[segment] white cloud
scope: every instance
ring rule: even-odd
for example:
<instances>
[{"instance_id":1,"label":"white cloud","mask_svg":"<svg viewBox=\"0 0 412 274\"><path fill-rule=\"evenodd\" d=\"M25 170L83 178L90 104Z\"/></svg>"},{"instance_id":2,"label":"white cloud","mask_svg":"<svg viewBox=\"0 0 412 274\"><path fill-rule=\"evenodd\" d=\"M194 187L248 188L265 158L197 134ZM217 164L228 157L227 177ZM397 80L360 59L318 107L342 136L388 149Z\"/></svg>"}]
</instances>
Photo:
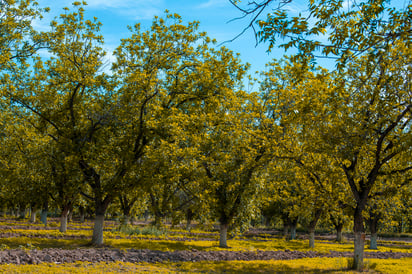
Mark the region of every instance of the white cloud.
<instances>
[{"instance_id":1,"label":"white cloud","mask_svg":"<svg viewBox=\"0 0 412 274\"><path fill-rule=\"evenodd\" d=\"M152 19L154 15L159 15L163 13L162 7L164 6L164 0L149 0L151 1L143 0L124 0L120 1L110 0L88 0L88 8L92 9L103 10L109 10L115 13L123 15L133 19Z\"/></svg>"},{"instance_id":2,"label":"white cloud","mask_svg":"<svg viewBox=\"0 0 412 274\"><path fill-rule=\"evenodd\" d=\"M225 0L209 0L206 2L202 3L195 8L201 9L206 8L215 8L227 6L229 2Z\"/></svg>"},{"instance_id":3,"label":"white cloud","mask_svg":"<svg viewBox=\"0 0 412 274\"><path fill-rule=\"evenodd\" d=\"M153 6L159 5L163 3L163 1L159 0L154 0L150 1L144 0L123 0L119 1L113 0L88 0L87 3L89 7L96 8L106 8L117 9L130 8Z\"/></svg>"},{"instance_id":4,"label":"white cloud","mask_svg":"<svg viewBox=\"0 0 412 274\"><path fill-rule=\"evenodd\" d=\"M50 29L50 18L45 18L41 19L34 19L31 23L32 27L38 31L49 31Z\"/></svg>"},{"instance_id":5,"label":"white cloud","mask_svg":"<svg viewBox=\"0 0 412 274\"><path fill-rule=\"evenodd\" d=\"M52 53L51 53L46 49L41 49L37 51L37 53L41 58L45 59L49 59L54 56Z\"/></svg>"},{"instance_id":6,"label":"white cloud","mask_svg":"<svg viewBox=\"0 0 412 274\"><path fill-rule=\"evenodd\" d=\"M345 11L349 11L352 5L352 2L349 0L345 0L344 2L343 0L342 6L342 10Z\"/></svg>"}]
</instances>

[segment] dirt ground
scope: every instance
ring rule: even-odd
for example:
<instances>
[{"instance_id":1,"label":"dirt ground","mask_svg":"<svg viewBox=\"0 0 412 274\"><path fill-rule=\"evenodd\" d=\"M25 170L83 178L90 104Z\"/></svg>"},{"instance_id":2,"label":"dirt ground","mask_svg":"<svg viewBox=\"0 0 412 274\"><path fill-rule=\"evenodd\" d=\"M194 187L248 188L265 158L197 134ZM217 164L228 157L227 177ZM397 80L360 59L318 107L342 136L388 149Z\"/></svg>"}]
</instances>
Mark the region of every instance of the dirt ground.
<instances>
[{"instance_id":1,"label":"dirt ground","mask_svg":"<svg viewBox=\"0 0 412 274\"><path fill-rule=\"evenodd\" d=\"M40 250L27 250L15 249L0 251L0 264L8 263L13 264L36 264L44 262L49 263L70 263L78 261L95 262L108 262L119 261L136 263L137 262L150 262L150 263L167 261L176 262L193 261L191 262L204 261L247 260L288 260L301 258L324 257L350 257L354 255L350 252L335 252L333 251L329 254L323 254L313 251L304 252L287 250L283 251L264 251L246 252L224 251L196 251L198 250L166 252L153 250L139 250L131 249L123 251L123 250L108 248L85 248L70 250L55 248L48 248ZM365 258L380 258L384 259L391 258L395 258L412 257L412 253L382 252L365 252Z\"/></svg>"}]
</instances>

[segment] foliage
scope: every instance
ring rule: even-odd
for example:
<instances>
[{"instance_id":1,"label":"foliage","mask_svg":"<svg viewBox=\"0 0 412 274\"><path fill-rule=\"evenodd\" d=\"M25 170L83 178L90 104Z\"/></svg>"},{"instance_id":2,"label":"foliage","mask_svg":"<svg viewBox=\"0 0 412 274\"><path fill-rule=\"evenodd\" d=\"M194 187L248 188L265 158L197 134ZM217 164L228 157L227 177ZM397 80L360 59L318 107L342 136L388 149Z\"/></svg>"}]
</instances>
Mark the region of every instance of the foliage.
<instances>
[{"instance_id":1,"label":"foliage","mask_svg":"<svg viewBox=\"0 0 412 274\"><path fill-rule=\"evenodd\" d=\"M49 8L39 9L36 1L28 0L23 1L9 0L0 0L0 29L2 34L0 38L0 65L1 85L4 81L8 81L9 77L13 77L12 73L19 70L19 68L24 67L26 59L35 53L42 45L39 35L31 26L31 21L42 16L42 12L47 12Z\"/></svg>"},{"instance_id":2,"label":"foliage","mask_svg":"<svg viewBox=\"0 0 412 274\"><path fill-rule=\"evenodd\" d=\"M199 22L184 23L180 16L167 11L163 17L154 17L151 27L144 31L139 24L129 27L130 35L122 40L113 54L115 60L109 74L103 72L105 54L99 19L85 17L86 2L76 2L50 23L50 31L39 33L32 29L31 23L47 10L30 1L0 1L0 92L0 202L3 207L18 208L22 215L29 206L33 212L47 204L52 208L60 207L62 216L88 208L95 217L92 243L103 244L103 235L113 241L113 232L104 232L104 219L110 205L117 202L108 212L119 217L119 207L127 218L150 209L158 225L168 216L177 224L186 215L189 224L193 217L212 226L216 220L221 226L222 246L226 246L227 229L248 229L251 219L257 220L260 204L269 205L308 226L312 236L317 220L328 214L343 222L347 213L354 213L353 225L357 236L364 231L363 222L366 209L373 214L391 214L392 225L402 231L410 220L408 216L411 175L411 90L410 5L391 8L388 1L344 1L314 0L309 2L308 13L295 16L285 9L291 2L284 1L260 23L259 37L273 48L278 37L285 38L283 47L297 49L297 55L270 62L267 71L263 73L259 92L244 93L243 82L249 66L227 48L215 48L215 42L199 29ZM315 54L336 58L337 71L329 71L315 66ZM248 3L260 14L274 0ZM355 243L358 258L363 254L363 241Z\"/></svg>"},{"instance_id":3,"label":"foliage","mask_svg":"<svg viewBox=\"0 0 412 274\"><path fill-rule=\"evenodd\" d=\"M382 0L372 1L344 1L314 0L309 2L307 12L297 14L286 9L290 1L282 2L272 13L268 13L267 18L258 22L261 30L258 34L261 40L269 42L269 52L277 43L278 36L286 41L279 46L286 48L294 48L298 53L291 59L299 63L293 67L298 68L317 62L313 55L320 51L320 56L336 58L336 71L331 74L333 81L329 87L319 90L321 94L314 96L309 86L302 87L296 100L291 106L299 118L303 118L298 125L315 135L321 146L315 146L311 153L324 153L332 157L341 171L356 203L354 214L355 250L355 269L362 269L363 253L363 242L360 234L364 231L362 214L377 184L378 178L396 174L406 173L402 186L410 184L410 171L412 167L410 161L411 149L411 110L412 106L410 80L410 42L411 4L400 7L390 7L389 1ZM245 15L262 13L267 6L276 1L269 0L260 2L250 2L251 9L240 9ZM239 1L232 1L235 5L239 6ZM252 21L259 20L254 16ZM328 42L322 42L325 37Z\"/></svg>"}]
</instances>

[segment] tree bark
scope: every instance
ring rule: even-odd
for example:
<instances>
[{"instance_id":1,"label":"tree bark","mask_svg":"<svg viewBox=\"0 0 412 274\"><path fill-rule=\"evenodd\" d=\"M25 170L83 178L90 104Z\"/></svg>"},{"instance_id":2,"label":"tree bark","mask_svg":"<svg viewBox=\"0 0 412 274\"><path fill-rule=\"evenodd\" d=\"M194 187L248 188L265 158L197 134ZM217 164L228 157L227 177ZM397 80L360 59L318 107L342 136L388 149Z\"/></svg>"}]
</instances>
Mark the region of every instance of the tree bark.
<instances>
[{"instance_id":1,"label":"tree bark","mask_svg":"<svg viewBox=\"0 0 412 274\"><path fill-rule=\"evenodd\" d=\"M155 219L153 225L158 228L162 227L163 222L162 220L162 216L160 214L156 213L154 215Z\"/></svg>"},{"instance_id":2,"label":"tree bark","mask_svg":"<svg viewBox=\"0 0 412 274\"><path fill-rule=\"evenodd\" d=\"M336 241L338 242L342 242L343 239L342 234L343 224L339 224L335 226L336 232Z\"/></svg>"},{"instance_id":3,"label":"tree bark","mask_svg":"<svg viewBox=\"0 0 412 274\"><path fill-rule=\"evenodd\" d=\"M65 233L67 230L67 220L69 212L69 211L68 207L64 207L64 208L61 214L60 221L60 227L59 231L63 233Z\"/></svg>"},{"instance_id":4,"label":"tree bark","mask_svg":"<svg viewBox=\"0 0 412 274\"><path fill-rule=\"evenodd\" d=\"M372 249L378 249L377 244L377 238L378 226L380 218L380 214L377 214L373 211L376 210L376 206L372 209L371 209L369 218L368 222L370 231L371 233L370 244L369 248Z\"/></svg>"},{"instance_id":5,"label":"tree bark","mask_svg":"<svg viewBox=\"0 0 412 274\"><path fill-rule=\"evenodd\" d=\"M92 240L92 245L102 245L103 243L103 237L104 217L109 203L108 201L104 202L100 202L96 201L96 212L94 224Z\"/></svg>"},{"instance_id":6,"label":"tree bark","mask_svg":"<svg viewBox=\"0 0 412 274\"><path fill-rule=\"evenodd\" d=\"M146 209L144 212L144 216L145 222L147 222L149 218L149 211Z\"/></svg>"},{"instance_id":7,"label":"tree bark","mask_svg":"<svg viewBox=\"0 0 412 274\"><path fill-rule=\"evenodd\" d=\"M73 209L72 207L70 211L69 209L68 220L68 222L72 222L73 216Z\"/></svg>"},{"instance_id":8,"label":"tree bark","mask_svg":"<svg viewBox=\"0 0 412 274\"><path fill-rule=\"evenodd\" d=\"M194 214L193 213L191 209L187 209L186 216L186 230L190 232L191 228L191 222Z\"/></svg>"},{"instance_id":9,"label":"tree bark","mask_svg":"<svg viewBox=\"0 0 412 274\"><path fill-rule=\"evenodd\" d=\"M80 222L83 223L84 223L85 219L85 210L83 206L80 206L79 208L80 218Z\"/></svg>"},{"instance_id":10,"label":"tree bark","mask_svg":"<svg viewBox=\"0 0 412 274\"><path fill-rule=\"evenodd\" d=\"M93 245L102 245L103 243L103 235L104 219L104 215L96 215L95 218L93 231L92 242Z\"/></svg>"},{"instance_id":11,"label":"tree bark","mask_svg":"<svg viewBox=\"0 0 412 274\"><path fill-rule=\"evenodd\" d=\"M111 201L112 196L106 196L106 198L102 200L100 199L96 199L95 197L95 218L93 232L92 241L92 245L102 245L103 243L103 237L104 217L105 215L108 207Z\"/></svg>"},{"instance_id":12,"label":"tree bark","mask_svg":"<svg viewBox=\"0 0 412 274\"><path fill-rule=\"evenodd\" d=\"M309 248L314 248L315 246L315 228L309 228Z\"/></svg>"},{"instance_id":13,"label":"tree bark","mask_svg":"<svg viewBox=\"0 0 412 274\"><path fill-rule=\"evenodd\" d=\"M291 220L290 225L291 234L290 236L290 240L295 240L296 238L296 231L297 223L297 219L293 219L295 220Z\"/></svg>"},{"instance_id":14,"label":"tree bark","mask_svg":"<svg viewBox=\"0 0 412 274\"><path fill-rule=\"evenodd\" d=\"M19 218L21 219L25 219L26 215L27 211L26 213L26 209L21 210L19 207L20 211L19 209Z\"/></svg>"},{"instance_id":15,"label":"tree bark","mask_svg":"<svg viewBox=\"0 0 412 274\"><path fill-rule=\"evenodd\" d=\"M124 225L128 225L131 224L131 210L136 200L129 200L126 195L120 195L119 198L122 212L123 212L122 224Z\"/></svg>"},{"instance_id":16,"label":"tree bark","mask_svg":"<svg viewBox=\"0 0 412 274\"><path fill-rule=\"evenodd\" d=\"M283 224L283 235L286 239L288 235L289 225L284 219Z\"/></svg>"},{"instance_id":17,"label":"tree bark","mask_svg":"<svg viewBox=\"0 0 412 274\"><path fill-rule=\"evenodd\" d=\"M322 210L320 209L316 209L313 214L313 217L309 224L309 246L310 248L314 248L315 246L315 229L318 221L322 213Z\"/></svg>"},{"instance_id":18,"label":"tree bark","mask_svg":"<svg viewBox=\"0 0 412 274\"><path fill-rule=\"evenodd\" d=\"M221 223L220 226L220 232L219 243L219 247L224 248L228 248L227 241L227 236L228 224Z\"/></svg>"},{"instance_id":19,"label":"tree bark","mask_svg":"<svg viewBox=\"0 0 412 274\"><path fill-rule=\"evenodd\" d=\"M370 247L368 248L372 249L376 249L374 250L378 249L377 244L377 240L378 236L376 232L371 234L370 243Z\"/></svg>"},{"instance_id":20,"label":"tree bark","mask_svg":"<svg viewBox=\"0 0 412 274\"><path fill-rule=\"evenodd\" d=\"M45 202L44 203L41 211L40 220L46 227L47 225L47 221L48 207L48 203L47 201Z\"/></svg>"},{"instance_id":21,"label":"tree bark","mask_svg":"<svg viewBox=\"0 0 412 274\"><path fill-rule=\"evenodd\" d=\"M30 219L30 223L35 223L36 221L37 210L34 208L31 209Z\"/></svg>"},{"instance_id":22,"label":"tree bark","mask_svg":"<svg viewBox=\"0 0 412 274\"><path fill-rule=\"evenodd\" d=\"M365 235L363 222L362 211L359 205L358 205L355 210L354 219L354 257L353 266L354 270L362 271L363 267L364 249L365 239Z\"/></svg>"}]
</instances>

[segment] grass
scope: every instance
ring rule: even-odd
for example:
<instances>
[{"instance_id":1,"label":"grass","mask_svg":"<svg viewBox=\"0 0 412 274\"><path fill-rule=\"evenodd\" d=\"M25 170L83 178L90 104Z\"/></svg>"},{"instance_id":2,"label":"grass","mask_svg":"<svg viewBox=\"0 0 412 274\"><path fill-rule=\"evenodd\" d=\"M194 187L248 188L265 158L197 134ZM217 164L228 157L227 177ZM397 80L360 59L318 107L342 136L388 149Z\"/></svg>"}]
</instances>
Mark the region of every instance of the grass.
<instances>
[{"instance_id":1,"label":"grass","mask_svg":"<svg viewBox=\"0 0 412 274\"><path fill-rule=\"evenodd\" d=\"M277 260L259 261L181 262L177 263L168 262L152 264L146 263L133 264L120 262L98 263L79 262L71 264L64 264L44 263L37 265L11 265L0 264L0 273L117 273L121 272L132 273L140 272L155 273L274 273L284 272L303 273L354 273L347 270L349 258L307 258L305 259L275 261ZM187 250L212 251L227 250L218 247L218 232L193 229L190 233L181 229L156 229L152 227L134 226L122 227L113 222L108 222L104 231L105 246L122 249L147 249L164 251ZM88 248L92 233L93 222L81 223L70 223L67 233L58 232L58 222L50 222L47 229L41 224L29 224L25 221L15 221L8 220L0 222L4 229L0 229L0 234L15 233L22 236L16 237L0 238L0 250L19 248L24 250L50 248L61 248L65 249ZM228 241L231 251L261 251L291 250L306 251L311 250L326 254L332 251L353 252L353 243L349 242L339 243L328 241L316 241L314 249L308 248L308 240L299 240L287 241L282 238L277 238L262 234L253 237L247 236L240 236ZM370 273L409 273L412 268L412 258L405 259L366 259L365 263ZM365 246L365 252L386 251L412 253L412 243L387 241L379 241L383 246L379 246L377 250L370 250ZM9 226L18 227L13 229ZM183 242L182 237L186 237Z\"/></svg>"},{"instance_id":2,"label":"grass","mask_svg":"<svg viewBox=\"0 0 412 274\"><path fill-rule=\"evenodd\" d=\"M126 249L130 248L141 249L148 249L164 251L179 250L193 250L211 251L222 250L218 245L218 240L198 240L195 238L189 238L184 241L176 239L183 237L185 235L177 235L173 236L144 234L130 236L119 232L104 231L105 244L115 248ZM72 249L87 246L90 241L92 233L90 230L69 231L66 233L50 230L19 230L13 231L32 237L22 236L18 237L0 238L0 246L7 246L10 248L17 248L28 243L38 249L59 247L68 249ZM342 243L338 243L323 241L316 241L314 249L308 248L308 240L294 240L288 241L278 238L268 240L242 239L235 239L227 241L231 251L282 250L286 249L291 250L306 251L311 250L323 253L328 253L332 250L342 252L353 252L353 244L350 242ZM378 250L371 250L365 247L365 251L370 252L403 252L412 253L412 244L405 243L401 245L387 246L379 246ZM58 238L47 238L41 236L55 236ZM80 238L70 239L73 235Z\"/></svg>"},{"instance_id":3,"label":"grass","mask_svg":"<svg viewBox=\"0 0 412 274\"><path fill-rule=\"evenodd\" d=\"M0 265L0 272L5 273L106 273L139 273L143 272L148 273L357 273L346 269L346 260L342 258L310 258L285 261L281 260L257 261L228 261L212 262L208 261L196 262L168 263L135 263L114 262L108 263L93 263L81 262L66 264L60 264L44 263L37 265ZM412 268L412 258L403 259L372 259L366 260L366 264L375 265L375 269L370 269L367 273L409 273Z\"/></svg>"}]
</instances>

